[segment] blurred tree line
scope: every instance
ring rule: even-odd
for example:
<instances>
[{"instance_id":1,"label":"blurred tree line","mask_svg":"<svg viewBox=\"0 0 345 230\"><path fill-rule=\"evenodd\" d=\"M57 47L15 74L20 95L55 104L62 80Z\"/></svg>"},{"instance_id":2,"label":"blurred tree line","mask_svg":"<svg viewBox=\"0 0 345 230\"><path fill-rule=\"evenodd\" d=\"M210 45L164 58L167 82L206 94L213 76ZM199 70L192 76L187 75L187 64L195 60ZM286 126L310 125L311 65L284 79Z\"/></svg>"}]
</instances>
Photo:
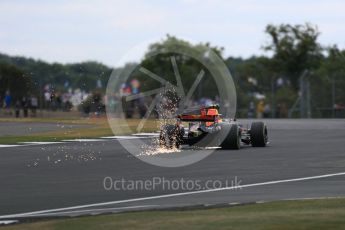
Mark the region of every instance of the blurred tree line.
<instances>
[{"instance_id":1,"label":"blurred tree line","mask_svg":"<svg viewBox=\"0 0 345 230\"><path fill-rule=\"evenodd\" d=\"M26 93L35 90L32 88L31 79L23 71L13 65L6 64L2 63L0 63L0 100L3 100L6 93L8 92L12 92L12 94L13 100L17 100L22 98L23 96L27 96ZM2 101L0 101L0 105L2 105Z\"/></svg>"},{"instance_id":2,"label":"blurred tree line","mask_svg":"<svg viewBox=\"0 0 345 230\"><path fill-rule=\"evenodd\" d=\"M222 56L223 48L214 46L213 47L208 43L191 44L187 41L181 40L173 36L168 35L164 41L156 43L150 45L142 61L138 67L143 68L167 80L177 87L178 83L175 75L179 74L182 81L182 87L185 93L186 94L202 69L205 73L196 91L196 97L214 97L214 95L218 93L217 87L214 79L208 69L204 67L200 61L207 62L210 49L219 56ZM157 88L161 86L160 82L150 77L145 73L136 68L131 75L131 78L137 78L141 83L141 90L146 91L150 89ZM176 62L176 69L173 68L173 62ZM178 73L174 73L177 69ZM192 53L193 57L190 56Z\"/></svg>"},{"instance_id":3,"label":"blurred tree line","mask_svg":"<svg viewBox=\"0 0 345 230\"><path fill-rule=\"evenodd\" d=\"M269 56L252 57L247 59L229 57L226 61L233 74L238 90L238 109L244 109L254 97L253 93L259 93L266 96L265 103L270 103L273 109L278 105L282 103L291 108L301 94L300 80L303 73L307 73L305 78L310 84L310 100L313 117L331 117L330 113L336 105L344 106L345 100L345 80L344 76L345 60L345 50L341 50L335 46L323 46L318 41L320 33L317 27L307 23L303 25L291 25L287 24L275 25L268 25L265 30L270 40L262 48L269 53Z\"/></svg>"},{"instance_id":4,"label":"blurred tree line","mask_svg":"<svg viewBox=\"0 0 345 230\"><path fill-rule=\"evenodd\" d=\"M97 81L99 79L104 87L112 70L110 67L109 67L97 62L91 61L81 63L67 64L53 63L51 64L43 61L30 58L20 57L14 57L0 53L0 63L3 65L10 65L18 69L31 79L31 83L35 87L42 85L51 84L54 89L59 90L63 90L69 87L75 88L79 88L86 91L90 91L94 89Z\"/></svg>"},{"instance_id":5,"label":"blurred tree line","mask_svg":"<svg viewBox=\"0 0 345 230\"><path fill-rule=\"evenodd\" d=\"M269 103L272 108L272 115L278 105L283 104L288 108L292 107L301 94L300 80L303 73L308 72L306 78L310 84L310 94L313 116L317 117L325 115L324 111L331 111L335 105L344 105L345 98L345 50L341 50L336 46L323 46L318 40L320 33L315 25L308 24L298 25L282 24L280 25L268 25L265 30L268 37L267 43L262 48L269 54L265 56L254 56L246 59L233 57L223 57L223 48L210 45L209 43L192 44L188 42L169 35L164 40L151 44L140 65L160 76L164 76L168 80L175 82L174 71L171 66L170 54L162 52L167 47L173 50L176 44L180 44L191 50L196 49L201 58L206 58L210 49L219 55L225 62L233 76L237 90L238 99L237 106L240 112L239 116L246 116L245 113L251 101L255 103L264 97L265 103ZM101 81L104 90L112 69L100 63L94 62L87 62L72 64L47 63L39 60L21 57L13 57L0 53L0 97L2 97L8 89L19 95L27 91L35 92L40 87L46 84L51 84L57 89L66 89L66 83L69 87L92 91L95 87L97 79ZM183 86L187 89L192 85L195 79L195 72L202 67L200 63L183 55L175 55L184 82ZM149 88L159 87L159 82L142 74L138 69L133 69L134 63L130 63L122 68L114 69L120 74L125 74L129 71L133 71L133 76L141 81L141 90L144 91ZM197 92L199 96L214 96L217 88L212 78L206 77L203 83ZM204 67L206 76L211 75ZM161 53L155 57L155 53Z\"/></svg>"}]
</instances>

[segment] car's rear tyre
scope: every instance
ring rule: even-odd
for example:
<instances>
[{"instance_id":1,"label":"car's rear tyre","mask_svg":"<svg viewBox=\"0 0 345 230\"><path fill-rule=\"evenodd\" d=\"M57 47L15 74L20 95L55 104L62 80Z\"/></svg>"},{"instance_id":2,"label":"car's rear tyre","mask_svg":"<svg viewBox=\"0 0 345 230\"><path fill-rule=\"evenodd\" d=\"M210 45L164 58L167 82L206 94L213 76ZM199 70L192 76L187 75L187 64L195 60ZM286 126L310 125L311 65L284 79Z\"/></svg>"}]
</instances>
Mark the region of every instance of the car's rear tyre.
<instances>
[{"instance_id":1,"label":"car's rear tyre","mask_svg":"<svg viewBox=\"0 0 345 230\"><path fill-rule=\"evenodd\" d=\"M262 122L253 122L251 125L250 131L251 145L254 147L264 147L267 145L268 139L268 134L266 125Z\"/></svg>"},{"instance_id":2,"label":"car's rear tyre","mask_svg":"<svg viewBox=\"0 0 345 230\"><path fill-rule=\"evenodd\" d=\"M183 127L182 129L177 126L173 125L166 125L162 127L159 138L159 143L160 147L167 148L179 148L180 146L184 131Z\"/></svg>"},{"instance_id":3,"label":"car's rear tyre","mask_svg":"<svg viewBox=\"0 0 345 230\"><path fill-rule=\"evenodd\" d=\"M222 132L226 132L227 134L220 147L223 149L240 149L241 137L241 132L239 126L236 124L224 124L220 127L222 127Z\"/></svg>"}]
</instances>

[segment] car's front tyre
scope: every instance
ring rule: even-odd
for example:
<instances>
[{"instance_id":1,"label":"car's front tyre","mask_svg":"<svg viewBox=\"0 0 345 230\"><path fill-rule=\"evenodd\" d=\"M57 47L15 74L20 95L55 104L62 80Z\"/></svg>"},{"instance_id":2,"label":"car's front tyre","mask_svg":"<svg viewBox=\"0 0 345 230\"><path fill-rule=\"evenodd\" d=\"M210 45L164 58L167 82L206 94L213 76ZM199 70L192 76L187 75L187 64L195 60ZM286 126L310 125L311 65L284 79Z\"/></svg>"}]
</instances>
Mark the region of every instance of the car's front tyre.
<instances>
[{"instance_id":1,"label":"car's front tyre","mask_svg":"<svg viewBox=\"0 0 345 230\"><path fill-rule=\"evenodd\" d=\"M265 123L261 122L254 122L251 124L250 133L251 143L253 147L264 147L267 145L268 141L268 132Z\"/></svg>"}]
</instances>

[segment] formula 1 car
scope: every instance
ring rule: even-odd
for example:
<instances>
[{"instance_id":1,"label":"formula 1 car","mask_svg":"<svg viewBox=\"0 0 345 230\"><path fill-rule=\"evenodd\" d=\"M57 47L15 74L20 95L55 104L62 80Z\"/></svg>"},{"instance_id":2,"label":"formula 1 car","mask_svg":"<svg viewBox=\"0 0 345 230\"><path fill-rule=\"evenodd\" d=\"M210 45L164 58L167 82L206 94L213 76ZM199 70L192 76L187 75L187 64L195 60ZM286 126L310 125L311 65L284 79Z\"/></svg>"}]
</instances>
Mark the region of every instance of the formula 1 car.
<instances>
[{"instance_id":1,"label":"formula 1 car","mask_svg":"<svg viewBox=\"0 0 345 230\"><path fill-rule=\"evenodd\" d=\"M251 145L254 147L265 147L268 142L268 133L266 125L262 122L253 122L249 129L245 128L234 119L223 119L219 113L219 105L212 105L214 106L203 107L195 111L177 115L176 118L176 124L163 125L160 132L159 141L160 146L166 148L178 148L182 145L187 145L201 147L220 147L223 149L240 149L242 143L245 145ZM184 129L183 122L188 122L188 130Z\"/></svg>"}]
</instances>

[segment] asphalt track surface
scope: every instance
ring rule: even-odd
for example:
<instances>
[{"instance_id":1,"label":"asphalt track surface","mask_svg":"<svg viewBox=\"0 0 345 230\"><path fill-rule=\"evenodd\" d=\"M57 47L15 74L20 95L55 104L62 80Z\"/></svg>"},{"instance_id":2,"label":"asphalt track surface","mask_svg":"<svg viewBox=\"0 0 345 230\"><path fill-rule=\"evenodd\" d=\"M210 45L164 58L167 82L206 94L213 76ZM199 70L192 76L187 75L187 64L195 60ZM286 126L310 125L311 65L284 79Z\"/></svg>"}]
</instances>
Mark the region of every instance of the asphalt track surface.
<instances>
[{"instance_id":1,"label":"asphalt track surface","mask_svg":"<svg viewBox=\"0 0 345 230\"><path fill-rule=\"evenodd\" d=\"M210 156L192 165L176 168L167 168L150 165L141 161L127 152L117 141L109 139L100 141L59 143L48 145L33 145L5 148L0 148L0 220L17 219L29 217L75 216L89 214L111 213L132 210L161 209L176 207L185 207L199 205L208 205L246 203L278 200L345 196L345 120L266 120L269 130L270 145L265 148L244 147L240 150L217 150ZM156 177L169 181L192 181L203 187L198 189L182 188L181 183L173 189L161 184L152 189L139 188L132 190L116 189L105 189L103 181L107 176L114 180L151 181ZM215 185L209 184L205 187L206 181L218 181Z\"/></svg>"}]
</instances>

